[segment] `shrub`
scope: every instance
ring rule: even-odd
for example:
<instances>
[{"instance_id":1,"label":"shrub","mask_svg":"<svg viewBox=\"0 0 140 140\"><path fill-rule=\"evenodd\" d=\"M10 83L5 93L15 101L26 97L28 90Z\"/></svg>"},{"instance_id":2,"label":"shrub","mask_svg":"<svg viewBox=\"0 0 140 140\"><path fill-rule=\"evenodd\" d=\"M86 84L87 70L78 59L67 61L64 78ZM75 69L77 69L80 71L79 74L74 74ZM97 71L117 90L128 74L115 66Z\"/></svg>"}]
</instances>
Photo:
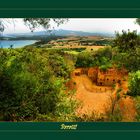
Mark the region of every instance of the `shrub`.
<instances>
[{"instance_id":1,"label":"shrub","mask_svg":"<svg viewBox=\"0 0 140 140\"><path fill-rule=\"evenodd\" d=\"M71 65L69 66L66 59L68 59L67 57L63 57L63 53L61 51L53 50L48 50L44 48L40 48L26 47L28 48L16 49L11 50L7 49L0 50L0 55L1 57L0 64L0 110L1 120L8 121L26 121L37 120L37 116L47 116L45 121L51 120L50 118L54 115L57 120L59 120L59 113L63 115L63 111L58 109L59 107L64 108L64 104L62 104L66 98L64 92L63 86L65 83L64 79L68 79L71 71ZM67 106L71 113L73 106ZM71 105L71 99L66 102ZM65 114L66 115L67 111Z\"/></svg>"},{"instance_id":2,"label":"shrub","mask_svg":"<svg viewBox=\"0 0 140 140\"><path fill-rule=\"evenodd\" d=\"M134 72L130 74L129 75L129 89L128 94L131 96L135 96L140 95L140 71L135 71L137 72Z\"/></svg>"}]
</instances>

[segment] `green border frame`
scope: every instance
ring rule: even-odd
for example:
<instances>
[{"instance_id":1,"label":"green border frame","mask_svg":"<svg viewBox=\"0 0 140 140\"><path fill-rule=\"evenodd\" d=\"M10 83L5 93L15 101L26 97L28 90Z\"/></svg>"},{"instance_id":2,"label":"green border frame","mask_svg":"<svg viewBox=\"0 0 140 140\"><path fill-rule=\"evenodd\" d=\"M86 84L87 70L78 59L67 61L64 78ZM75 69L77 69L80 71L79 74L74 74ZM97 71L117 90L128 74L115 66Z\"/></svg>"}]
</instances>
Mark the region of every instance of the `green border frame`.
<instances>
[{"instance_id":1,"label":"green border frame","mask_svg":"<svg viewBox=\"0 0 140 140\"><path fill-rule=\"evenodd\" d=\"M99 122L89 122L87 123L73 122L34 122L1 122L0 125L0 138L5 140L10 139L15 139L13 140L22 139L32 139L36 140L41 139L49 139L56 140L54 139L69 140L73 139L75 140L96 139L100 140L105 139L114 139L116 140L121 139L125 139L129 140L134 139L139 139L140 135L140 123L133 122L127 123L128 122L119 123L115 123L109 122L111 123ZM61 130L61 124L70 125L77 124L78 126L76 130Z\"/></svg>"},{"instance_id":2,"label":"green border frame","mask_svg":"<svg viewBox=\"0 0 140 140\"><path fill-rule=\"evenodd\" d=\"M54 1L41 0L37 1L33 0L23 0L25 1L14 0L10 1L2 1L0 5L0 18L19 18L30 17L59 18L136 18L140 17L140 2L137 0L116 0L118 1L108 0L97 1L91 0L74 0L68 1L64 0ZM10 139L18 140L27 139L31 140L32 139L36 140L41 139L45 139L43 140L50 139L72 140L96 139L100 140L105 139L125 139L129 140L134 139L140 139L140 123L136 122L124 122L120 123L106 122L87 122L89 123L83 122L26 122L0 122L0 138L5 140ZM77 130L61 130L61 124L69 125L73 125L77 124Z\"/></svg>"},{"instance_id":3,"label":"green border frame","mask_svg":"<svg viewBox=\"0 0 140 140\"><path fill-rule=\"evenodd\" d=\"M140 17L140 8L0 8L0 17L3 18L12 18L10 17L17 18L31 17L38 18L133 18Z\"/></svg>"}]
</instances>

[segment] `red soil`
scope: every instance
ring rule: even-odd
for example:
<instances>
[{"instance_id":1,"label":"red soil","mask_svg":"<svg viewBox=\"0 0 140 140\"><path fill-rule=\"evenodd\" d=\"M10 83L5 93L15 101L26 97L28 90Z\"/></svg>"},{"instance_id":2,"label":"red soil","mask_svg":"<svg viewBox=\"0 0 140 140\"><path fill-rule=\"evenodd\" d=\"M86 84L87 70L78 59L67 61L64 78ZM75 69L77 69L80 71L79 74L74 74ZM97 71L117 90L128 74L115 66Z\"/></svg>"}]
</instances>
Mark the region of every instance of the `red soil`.
<instances>
[{"instance_id":1,"label":"red soil","mask_svg":"<svg viewBox=\"0 0 140 140\"><path fill-rule=\"evenodd\" d=\"M81 102L81 106L77 109L76 114L77 112L77 116L81 116L81 118L84 114L89 115L93 114L92 113L96 114L96 116L97 118L103 114L105 114L107 110L110 106L110 100L113 95L115 95L116 92L119 88L119 84L113 91L112 87L102 86L97 86L93 83L91 81L88 77L87 75L82 75L78 76L72 76L73 81L76 83L76 99ZM133 99L127 96L126 98L122 97L119 101L118 104L119 102L120 109L123 115L123 121L134 121L135 116L136 114L135 105ZM124 91L127 91L127 83L126 81L122 84L124 87Z\"/></svg>"}]
</instances>

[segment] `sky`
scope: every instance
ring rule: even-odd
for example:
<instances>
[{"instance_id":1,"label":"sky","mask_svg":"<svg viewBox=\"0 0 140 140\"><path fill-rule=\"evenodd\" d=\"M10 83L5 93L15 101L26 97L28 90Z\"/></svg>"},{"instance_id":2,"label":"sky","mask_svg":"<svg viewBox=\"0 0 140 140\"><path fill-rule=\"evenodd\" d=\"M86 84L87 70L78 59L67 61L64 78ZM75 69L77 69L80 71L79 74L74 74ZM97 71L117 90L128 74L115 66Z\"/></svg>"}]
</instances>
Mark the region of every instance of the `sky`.
<instances>
[{"instance_id":1,"label":"sky","mask_svg":"<svg viewBox=\"0 0 140 140\"><path fill-rule=\"evenodd\" d=\"M69 18L69 21L67 23L63 24L58 27L52 22L51 24L53 25L56 30L60 29L69 30L79 31L92 32L103 32L114 33L116 31L122 32L120 31L125 30L131 29L130 30L130 31L137 30L139 33L140 31L140 26L136 24L135 23L135 18ZM15 25L13 24L8 24L6 29L4 33L6 34L13 33L21 33L30 32L30 31L23 23L21 18L17 19L15 19ZM44 29L40 28L35 31L41 31Z\"/></svg>"}]
</instances>

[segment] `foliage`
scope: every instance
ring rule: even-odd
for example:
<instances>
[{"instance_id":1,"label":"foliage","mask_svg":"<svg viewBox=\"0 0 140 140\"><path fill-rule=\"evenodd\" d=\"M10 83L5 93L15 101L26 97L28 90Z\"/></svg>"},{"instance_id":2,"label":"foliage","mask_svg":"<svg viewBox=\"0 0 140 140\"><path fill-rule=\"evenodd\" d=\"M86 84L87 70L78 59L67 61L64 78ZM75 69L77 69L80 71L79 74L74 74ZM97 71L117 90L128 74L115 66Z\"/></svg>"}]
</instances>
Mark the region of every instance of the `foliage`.
<instances>
[{"instance_id":1,"label":"foliage","mask_svg":"<svg viewBox=\"0 0 140 140\"><path fill-rule=\"evenodd\" d=\"M121 122L123 118L123 117L122 113L118 104L115 106L115 109L113 113L113 114L110 112L106 112L107 117L103 120L105 121L112 122Z\"/></svg>"},{"instance_id":2,"label":"foliage","mask_svg":"<svg viewBox=\"0 0 140 140\"><path fill-rule=\"evenodd\" d=\"M89 67L95 64L92 62L94 62L94 58L90 55L92 54L88 52L82 52L77 55L77 60L75 65L77 66L75 67Z\"/></svg>"},{"instance_id":3,"label":"foliage","mask_svg":"<svg viewBox=\"0 0 140 140\"><path fill-rule=\"evenodd\" d=\"M56 18L51 18L53 19L49 18L24 18L23 20L26 26L27 25L30 29L32 31L33 31L37 28L39 27L43 27L45 29L49 29L51 27L51 23L52 21L57 24L58 27L60 24L66 23L64 22L68 21L68 19Z\"/></svg>"},{"instance_id":4,"label":"foliage","mask_svg":"<svg viewBox=\"0 0 140 140\"><path fill-rule=\"evenodd\" d=\"M68 20L69 19L59 18L23 18L23 21L26 26L29 27L29 28L32 32L36 29L40 27L41 27L48 30L49 29L52 27L52 23L54 23L58 26L67 22ZM13 26L16 26L16 21L15 19L11 19L1 18L0 21L0 32L4 32L5 28L7 28L9 23L10 25L11 23L15 25Z\"/></svg>"},{"instance_id":5,"label":"foliage","mask_svg":"<svg viewBox=\"0 0 140 140\"><path fill-rule=\"evenodd\" d=\"M136 24L140 25L140 18L137 18L136 20Z\"/></svg>"},{"instance_id":6,"label":"foliage","mask_svg":"<svg viewBox=\"0 0 140 140\"><path fill-rule=\"evenodd\" d=\"M110 67L111 67L111 61L110 61L112 57L112 52L111 48L105 47L107 48L101 49L97 50L99 51L91 52L82 52L77 55L76 67L89 67L98 66L102 69L106 69Z\"/></svg>"},{"instance_id":7,"label":"foliage","mask_svg":"<svg viewBox=\"0 0 140 140\"><path fill-rule=\"evenodd\" d=\"M140 119L140 96L137 96L134 98L135 102L136 110L137 112L136 119L139 123Z\"/></svg>"},{"instance_id":8,"label":"foliage","mask_svg":"<svg viewBox=\"0 0 140 140\"><path fill-rule=\"evenodd\" d=\"M138 55L139 49L135 49L138 51L135 53L133 54L134 51L122 52L121 53L117 47L116 47L112 49L112 55L113 53L112 57L112 61L111 59L113 65L117 65L115 66L119 69L123 67L125 67L128 71L133 72L134 72L140 69L140 65L139 64L140 60L140 56L136 55L135 54L137 53Z\"/></svg>"},{"instance_id":9,"label":"foliage","mask_svg":"<svg viewBox=\"0 0 140 140\"><path fill-rule=\"evenodd\" d=\"M106 70L113 66L117 67L119 69L123 67L125 67L128 71L133 72L134 72L140 69L140 64L139 66L140 58L140 47L138 46L139 44L140 39L136 32L123 32L123 34L117 34L115 39L113 48L107 47L100 49L96 51L90 52L84 52L86 51L80 52L77 56L77 60L75 66L78 67L92 67L97 66L101 68L99 69Z\"/></svg>"},{"instance_id":10,"label":"foliage","mask_svg":"<svg viewBox=\"0 0 140 140\"><path fill-rule=\"evenodd\" d=\"M27 46L29 47L18 49L0 49L0 58L1 56L0 65L0 112L1 120L8 121L21 121L40 120L39 118L42 116L47 116L46 121L53 119L52 116L59 122L60 115L57 114L63 114L63 116L67 114L73 113L75 105L73 101L68 99L70 95L66 95L64 88L64 84L69 77L70 73L73 68L73 65L69 65L70 59L69 61L69 57L65 57L64 54L62 56L62 52L57 50L49 50L45 48L34 48ZM64 106L64 101L66 101L67 96L67 106ZM66 108L65 112L61 109L58 108ZM69 118L67 119L73 119Z\"/></svg>"},{"instance_id":11,"label":"foliage","mask_svg":"<svg viewBox=\"0 0 140 140\"><path fill-rule=\"evenodd\" d=\"M120 52L122 52L135 51L138 46L139 48L140 44L140 38L136 31L130 32L128 29L128 32L123 30L122 33L123 34L119 34L117 31L116 36L114 40L113 47L116 47L117 46Z\"/></svg>"},{"instance_id":12,"label":"foliage","mask_svg":"<svg viewBox=\"0 0 140 140\"><path fill-rule=\"evenodd\" d=\"M140 95L140 70L137 71L129 74L129 89L128 94L131 96L135 96Z\"/></svg>"}]
</instances>

